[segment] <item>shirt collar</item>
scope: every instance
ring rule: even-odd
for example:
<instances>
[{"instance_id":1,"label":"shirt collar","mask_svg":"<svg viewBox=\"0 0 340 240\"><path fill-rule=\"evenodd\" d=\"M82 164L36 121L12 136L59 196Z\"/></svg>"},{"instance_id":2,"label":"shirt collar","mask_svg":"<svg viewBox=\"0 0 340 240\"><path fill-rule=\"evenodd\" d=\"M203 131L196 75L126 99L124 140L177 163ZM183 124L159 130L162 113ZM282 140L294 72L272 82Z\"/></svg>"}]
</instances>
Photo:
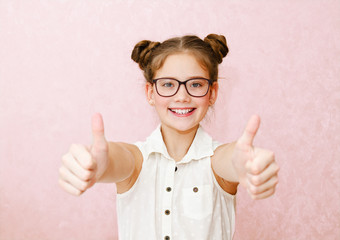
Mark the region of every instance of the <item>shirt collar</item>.
<instances>
[{"instance_id":1,"label":"shirt collar","mask_svg":"<svg viewBox=\"0 0 340 240\"><path fill-rule=\"evenodd\" d=\"M187 153L183 158L178 164L183 163L187 163L193 160L197 160L201 159L205 157L211 156L214 154L213 147L213 143L212 139L204 130L201 125L200 125L197 131L194 139ZM173 159L169 155L162 136L161 129L161 125L159 125L146 140L146 150L147 156L154 152L159 153L169 159Z\"/></svg>"}]
</instances>

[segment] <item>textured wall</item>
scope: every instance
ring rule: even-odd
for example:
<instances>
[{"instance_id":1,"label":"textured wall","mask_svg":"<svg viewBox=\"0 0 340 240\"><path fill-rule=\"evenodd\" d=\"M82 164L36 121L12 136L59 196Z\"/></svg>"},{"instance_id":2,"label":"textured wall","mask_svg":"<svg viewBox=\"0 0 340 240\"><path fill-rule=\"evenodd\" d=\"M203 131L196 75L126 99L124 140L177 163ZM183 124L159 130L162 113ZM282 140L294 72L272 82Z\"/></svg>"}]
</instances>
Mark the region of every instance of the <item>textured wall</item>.
<instances>
[{"instance_id":1,"label":"textured wall","mask_svg":"<svg viewBox=\"0 0 340 240\"><path fill-rule=\"evenodd\" d=\"M238 138L250 114L257 113L262 117L262 124L256 140L256 145L274 150L281 168L279 185L275 196L261 201L252 201L242 188L238 192L236 239L340 239L340 40L340 1L305 0L269 1L208 1L186 0L118 1L62 0L30 1L0 0L0 240L32 239L67 240L116 239L115 189L113 184L99 184L78 198L63 192L57 184L60 159L72 142L91 144L90 118L93 112L100 111L104 117L107 138L111 140L132 142L146 138L158 123L156 114L146 103L143 90L143 77L136 64L129 59L134 43L142 39L161 40L174 36L192 33L203 37L210 33L221 33L227 37L230 53L220 68L220 92L217 104L203 124L216 139L225 142Z\"/></svg>"}]
</instances>

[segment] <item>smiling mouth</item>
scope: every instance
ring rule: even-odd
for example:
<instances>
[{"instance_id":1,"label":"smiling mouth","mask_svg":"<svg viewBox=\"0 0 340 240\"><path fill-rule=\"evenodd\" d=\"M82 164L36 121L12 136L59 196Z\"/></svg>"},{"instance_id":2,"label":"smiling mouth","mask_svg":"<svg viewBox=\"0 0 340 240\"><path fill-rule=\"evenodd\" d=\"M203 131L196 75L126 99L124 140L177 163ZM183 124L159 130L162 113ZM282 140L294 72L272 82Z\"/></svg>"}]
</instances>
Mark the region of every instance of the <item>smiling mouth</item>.
<instances>
[{"instance_id":1,"label":"smiling mouth","mask_svg":"<svg viewBox=\"0 0 340 240\"><path fill-rule=\"evenodd\" d=\"M179 109L173 109L169 108L170 111L177 114L181 115L185 115L190 113L195 110L195 108Z\"/></svg>"}]
</instances>

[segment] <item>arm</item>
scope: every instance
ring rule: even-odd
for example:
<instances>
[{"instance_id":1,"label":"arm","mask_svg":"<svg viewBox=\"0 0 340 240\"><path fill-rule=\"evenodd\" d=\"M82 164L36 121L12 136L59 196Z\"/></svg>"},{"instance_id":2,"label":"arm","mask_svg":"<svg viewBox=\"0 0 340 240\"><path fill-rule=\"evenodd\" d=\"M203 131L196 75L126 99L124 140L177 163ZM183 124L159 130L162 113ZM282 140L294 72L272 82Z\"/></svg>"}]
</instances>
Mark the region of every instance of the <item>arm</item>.
<instances>
[{"instance_id":1,"label":"arm","mask_svg":"<svg viewBox=\"0 0 340 240\"><path fill-rule=\"evenodd\" d=\"M97 182L103 182L107 183L114 182L120 182L130 177L132 174L136 164L135 154L132 145L123 143L108 142L108 162L106 170L98 180Z\"/></svg>"}]
</instances>

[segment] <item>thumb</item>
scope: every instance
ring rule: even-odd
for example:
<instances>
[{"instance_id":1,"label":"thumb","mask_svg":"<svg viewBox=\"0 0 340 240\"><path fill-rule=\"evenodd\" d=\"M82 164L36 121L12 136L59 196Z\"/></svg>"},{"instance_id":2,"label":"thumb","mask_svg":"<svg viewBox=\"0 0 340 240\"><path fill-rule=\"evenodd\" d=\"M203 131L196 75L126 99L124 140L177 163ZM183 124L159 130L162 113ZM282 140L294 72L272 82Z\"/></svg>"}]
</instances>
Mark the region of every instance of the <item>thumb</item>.
<instances>
[{"instance_id":1,"label":"thumb","mask_svg":"<svg viewBox=\"0 0 340 240\"><path fill-rule=\"evenodd\" d=\"M244 131L242 135L239 139L239 143L251 146L253 145L253 141L258 130L260 125L260 117L256 115L253 115L248 122Z\"/></svg>"},{"instance_id":2,"label":"thumb","mask_svg":"<svg viewBox=\"0 0 340 240\"><path fill-rule=\"evenodd\" d=\"M104 125L102 115L99 113L95 113L92 117L92 128L93 142L93 146L99 145L103 143L104 142L106 142L104 132Z\"/></svg>"}]
</instances>

